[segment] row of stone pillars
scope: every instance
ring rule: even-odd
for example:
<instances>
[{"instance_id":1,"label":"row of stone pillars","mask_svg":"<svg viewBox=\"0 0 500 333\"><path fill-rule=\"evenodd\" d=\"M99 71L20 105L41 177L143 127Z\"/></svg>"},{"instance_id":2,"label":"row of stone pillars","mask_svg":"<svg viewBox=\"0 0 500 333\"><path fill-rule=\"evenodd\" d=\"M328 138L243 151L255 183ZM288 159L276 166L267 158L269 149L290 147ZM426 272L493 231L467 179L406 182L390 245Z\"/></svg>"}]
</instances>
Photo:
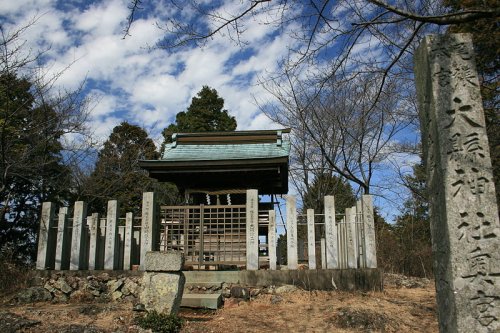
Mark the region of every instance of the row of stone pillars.
<instances>
[{"instance_id":1,"label":"row of stone pillars","mask_svg":"<svg viewBox=\"0 0 500 333\"><path fill-rule=\"evenodd\" d=\"M325 209L324 220L325 234L322 258L325 263L322 268L332 269L347 268L377 268L375 232L372 197L364 194L354 207L347 208L344 216L341 220L337 220L334 196L325 196ZM246 222L247 270L259 270L258 217L258 190L247 190ZM287 268L293 270L298 268L298 248L296 196L288 195L286 201ZM277 270L277 243L276 216L274 210L269 210L268 244L269 270ZM307 209L307 236L309 269L316 269L316 252L315 213L313 209Z\"/></svg>"},{"instance_id":2,"label":"row of stone pillars","mask_svg":"<svg viewBox=\"0 0 500 333\"><path fill-rule=\"evenodd\" d=\"M134 216L131 212L126 213L123 240L124 246L122 263L118 254L119 240L118 228L119 224L119 216L118 203L115 199L108 202L107 212L105 222L100 219L99 214L95 213L87 217L87 204L82 201L77 201L74 205L72 218L68 216L68 207L61 207L56 218L56 205L51 202L43 202L42 209L38 242L37 269L52 269L59 270L66 267L72 270L88 269L92 270L97 268L96 262L98 258L98 236L100 228L105 228L105 242L100 251L104 251L103 268L108 271L122 267L127 270L131 268L132 260L132 243L135 238L140 244L140 262L143 263L146 252L154 250L158 244L157 209L155 202L155 194L151 192L143 193L143 199L140 232L134 236L133 229Z\"/></svg>"},{"instance_id":3,"label":"row of stone pillars","mask_svg":"<svg viewBox=\"0 0 500 333\"><path fill-rule=\"evenodd\" d=\"M142 266L146 252L157 250L159 243L159 222L155 194L151 192L143 194L142 214L139 232L134 230L134 217L132 213L126 213L123 237L119 236L119 215L117 200L109 201L106 218L102 220L97 213L87 216L87 207L84 201L75 202L72 219L68 215L68 207L60 208L56 219L55 214L55 203L43 202L38 245L37 269L65 269L76 270L101 268L111 270L122 268L126 270L131 269L133 242L139 244L139 260ZM330 269L368 267L377 268L372 197L365 194L355 207L348 208L342 220L337 220L334 196L325 196L325 205L324 224L325 232L322 258L325 263L322 267ZM248 190L246 208L246 270L259 270L259 227L258 194L257 190ZM298 269L297 213L295 196L288 196L286 203L288 269ZM275 211L271 209L269 216L268 249L270 270L275 270L277 262L277 240ZM309 269L316 269L315 213L310 208L307 213ZM104 244L100 243L100 229L105 229ZM119 255L120 238L123 238L123 256ZM100 257L103 265L96 265Z\"/></svg>"}]
</instances>

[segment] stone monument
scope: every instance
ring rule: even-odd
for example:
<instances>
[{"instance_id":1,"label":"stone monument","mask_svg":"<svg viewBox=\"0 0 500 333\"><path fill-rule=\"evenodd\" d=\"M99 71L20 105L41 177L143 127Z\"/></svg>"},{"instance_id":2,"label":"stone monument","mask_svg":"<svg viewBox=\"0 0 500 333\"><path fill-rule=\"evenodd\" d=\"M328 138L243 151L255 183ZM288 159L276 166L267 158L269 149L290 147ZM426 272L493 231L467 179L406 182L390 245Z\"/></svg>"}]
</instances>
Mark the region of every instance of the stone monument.
<instances>
[{"instance_id":1,"label":"stone monument","mask_svg":"<svg viewBox=\"0 0 500 333\"><path fill-rule=\"evenodd\" d=\"M185 277L182 271L184 260L183 254L179 252L170 252L150 251L145 253L145 262L143 263L145 271L142 280L142 288L140 296L140 300L145 306L146 310L150 311L154 310L160 313L170 314L179 312L185 281Z\"/></svg>"},{"instance_id":2,"label":"stone monument","mask_svg":"<svg viewBox=\"0 0 500 333\"><path fill-rule=\"evenodd\" d=\"M417 51L415 59L415 72L424 156L426 168L430 206L432 240L440 332L500 332L500 226L482 103L470 35L460 34L449 35L426 37Z\"/></svg>"}]
</instances>

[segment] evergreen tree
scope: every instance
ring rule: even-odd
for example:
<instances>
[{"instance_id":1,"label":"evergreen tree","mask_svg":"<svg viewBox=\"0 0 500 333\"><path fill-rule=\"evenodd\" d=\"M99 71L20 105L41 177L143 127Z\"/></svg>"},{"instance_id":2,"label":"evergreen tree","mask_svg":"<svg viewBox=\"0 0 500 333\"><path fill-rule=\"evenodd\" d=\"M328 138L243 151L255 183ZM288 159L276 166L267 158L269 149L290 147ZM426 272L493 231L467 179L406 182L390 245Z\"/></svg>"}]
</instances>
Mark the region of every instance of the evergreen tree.
<instances>
[{"instance_id":1,"label":"evergreen tree","mask_svg":"<svg viewBox=\"0 0 500 333\"><path fill-rule=\"evenodd\" d=\"M168 126L163 132L164 140L163 148L165 143L171 142L171 135L174 133L211 132L224 131L235 131L237 124L235 117L229 115L227 110L224 109L224 99L219 96L217 91L207 86L204 86L197 94L197 96L192 98L191 104L186 111L180 112L176 115L176 122Z\"/></svg>"},{"instance_id":2,"label":"evergreen tree","mask_svg":"<svg viewBox=\"0 0 500 333\"><path fill-rule=\"evenodd\" d=\"M306 194L303 197L303 210L309 209L313 209L318 213L324 213L324 196L329 195L335 195L335 206L337 211L343 213L345 209L354 206L356 203L356 198L350 184L346 180L331 174L324 173L317 175L312 184L307 190Z\"/></svg>"},{"instance_id":3,"label":"evergreen tree","mask_svg":"<svg viewBox=\"0 0 500 333\"><path fill-rule=\"evenodd\" d=\"M19 77L13 73L4 72L0 77L0 246L8 246L13 247L15 252L21 255L34 257L35 251L35 243L39 222L39 213L42 201L50 201L59 202L69 194L70 184L70 169L63 164L62 151L62 146L59 140L64 132L64 115L60 113L50 103L49 98L41 101L33 95L34 87L28 79Z\"/></svg>"},{"instance_id":4,"label":"evergreen tree","mask_svg":"<svg viewBox=\"0 0 500 333\"><path fill-rule=\"evenodd\" d=\"M431 276L433 271L432 262L432 255L430 225L429 212L429 204L427 198L425 187L426 180L425 175L425 170L422 163L414 166L414 171L412 176L406 177L408 187L413 195L405 202L403 214L397 218L394 228L400 247L398 256L400 259L399 268L400 272L407 275L420 276Z\"/></svg>"},{"instance_id":5,"label":"evergreen tree","mask_svg":"<svg viewBox=\"0 0 500 333\"><path fill-rule=\"evenodd\" d=\"M108 200L118 199L122 211L140 213L143 192L156 190L162 193L166 192L176 196L176 191L171 185L167 188L163 187L154 180L148 177L147 173L138 166L138 159L157 159L158 155L155 145L144 130L138 126L123 122L114 128L110 136L99 153L95 169L89 178L86 187L86 195L90 205L90 210L102 212L106 210Z\"/></svg>"}]
</instances>

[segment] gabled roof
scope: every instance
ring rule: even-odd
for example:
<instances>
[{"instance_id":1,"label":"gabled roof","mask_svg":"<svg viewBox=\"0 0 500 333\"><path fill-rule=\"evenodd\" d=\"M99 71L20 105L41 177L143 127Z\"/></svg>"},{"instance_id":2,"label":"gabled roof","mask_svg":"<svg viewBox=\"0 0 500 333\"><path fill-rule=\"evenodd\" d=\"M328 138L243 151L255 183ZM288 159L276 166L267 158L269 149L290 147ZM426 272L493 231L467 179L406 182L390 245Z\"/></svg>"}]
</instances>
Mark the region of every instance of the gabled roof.
<instances>
[{"instance_id":1,"label":"gabled roof","mask_svg":"<svg viewBox=\"0 0 500 333\"><path fill-rule=\"evenodd\" d=\"M281 130L248 131L228 132L192 133L173 134L172 138L173 142L167 146L163 155L160 160L139 160L139 166L149 171L149 175L162 181L170 181L176 183L179 187L187 189L200 188L211 189L252 188L259 189L261 193L270 193L283 194L288 192L288 158L290 150L290 142L283 139L282 133L290 133L289 129Z\"/></svg>"}]
</instances>

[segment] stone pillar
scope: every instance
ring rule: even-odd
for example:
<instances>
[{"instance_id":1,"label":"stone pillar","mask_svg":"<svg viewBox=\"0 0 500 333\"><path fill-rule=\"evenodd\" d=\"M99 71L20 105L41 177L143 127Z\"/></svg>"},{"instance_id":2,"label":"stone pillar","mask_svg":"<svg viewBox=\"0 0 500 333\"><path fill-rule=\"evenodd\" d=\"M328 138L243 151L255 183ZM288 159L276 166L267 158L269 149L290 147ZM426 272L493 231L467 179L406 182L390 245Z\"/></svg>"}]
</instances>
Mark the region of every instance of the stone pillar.
<instances>
[{"instance_id":1,"label":"stone pillar","mask_svg":"<svg viewBox=\"0 0 500 333\"><path fill-rule=\"evenodd\" d=\"M297 269L298 263L298 254L297 231L297 221L296 200L295 196L291 195L287 195L286 201L287 235L287 268L293 270Z\"/></svg>"},{"instance_id":2,"label":"stone pillar","mask_svg":"<svg viewBox=\"0 0 500 333\"><path fill-rule=\"evenodd\" d=\"M363 195L361 200L362 204L363 223L365 244L365 253L366 268L377 268L376 245L374 219L372 199L372 195Z\"/></svg>"},{"instance_id":3,"label":"stone pillar","mask_svg":"<svg viewBox=\"0 0 500 333\"><path fill-rule=\"evenodd\" d=\"M415 71L419 111L430 206L432 241L440 332L500 332L500 226L492 170L478 78L475 67L473 47L470 35L460 34L451 34L440 36L429 36L425 38L417 51L415 59Z\"/></svg>"},{"instance_id":4,"label":"stone pillar","mask_svg":"<svg viewBox=\"0 0 500 333\"><path fill-rule=\"evenodd\" d=\"M308 256L309 260L308 261L309 269L316 269L316 254L315 249L316 251L315 236L315 229L314 224L315 222L314 209L307 209L307 224L308 246Z\"/></svg>"},{"instance_id":5,"label":"stone pillar","mask_svg":"<svg viewBox=\"0 0 500 333\"><path fill-rule=\"evenodd\" d=\"M258 190L247 190L246 207L246 258L247 262L246 267L247 270L259 270L259 263L258 259L259 255L258 234Z\"/></svg>"},{"instance_id":6,"label":"stone pillar","mask_svg":"<svg viewBox=\"0 0 500 333\"><path fill-rule=\"evenodd\" d=\"M355 209L351 208L346 208L345 213L345 217L347 232L347 264L348 268L357 268L357 253L356 230L356 222Z\"/></svg>"},{"instance_id":7,"label":"stone pillar","mask_svg":"<svg viewBox=\"0 0 500 333\"><path fill-rule=\"evenodd\" d=\"M53 223L55 211L55 207L54 203L50 202L44 202L42 205L42 209L40 222L38 242L38 247L36 269L42 270L49 268L48 266L50 259L51 254L50 251L50 242L54 241L50 236L50 230L53 226Z\"/></svg>"},{"instance_id":8,"label":"stone pillar","mask_svg":"<svg viewBox=\"0 0 500 333\"><path fill-rule=\"evenodd\" d=\"M338 251L337 236L336 217L334 196L324 196L325 217L325 230L326 252L326 265L327 269L335 269L339 268L338 261Z\"/></svg>"},{"instance_id":9,"label":"stone pillar","mask_svg":"<svg viewBox=\"0 0 500 333\"><path fill-rule=\"evenodd\" d=\"M98 239L99 225L100 221L98 213L93 213L92 216L87 219L87 221L89 228L90 235L89 246L89 270L95 270L96 268L97 245Z\"/></svg>"},{"instance_id":10,"label":"stone pillar","mask_svg":"<svg viewBox=\"0 0 500 333\"><path fill-rule=\"evenodd\" d=\"M274 210L273 208L273 210L269 210L269 220L268 241L268 245L269 265L269 269L271 270L275 270L277 269L276 265L277 261L277 255L276 248L277 250L276 229L276 214Z\"/></svg>"},{"instance_id":11,"label":"stone pillar","mask_svg":"<svg viewBox=\"0 0 500 333\"><path fill-rule=\"evenodd\" d=\"M366 268L366 259L365 261L366 253L366 248L364 232L364 226L362 210L362 204L361 200L357 200L355 208L356 216L357 231L358 257L358 266L361 268Z\"/></svg>"},{"instance_id":12,"label":"stone pillar","mask_svg":"<svg viewBox=\"0 0 500 333\"><path fill-rule=\"evenodd\" d=\"M71 253L70 262L70 270L78 270L82 268L83 264L83 259L85 256L83 252L83 244L86 231L85 228L86 221L87 209L86 203L82 201L77 201L74 205L74 209L72 229Z\"/></svg>"},{"instance_id":13,"label":"stone pillar","mask_svg":"<svg viewBox=\"0 0 500 333\"><path fill-rule=\"evenodd\" d=\"M118 264L115 259L117 250L118 224L118 204L117 200L108 201L107 214L106 225L106 229L104 267L105 270L112 270L117 268Z\"/></svg>"},{"instance_id":14,"label":"stone pillar","mask_svg":"<svg viewBox=\"0 0 500 333\"><path fill-rule=\"evenodd\" d=\"M141 234L140 259L140 264L141 270L144 270L144 263L146 252L156 250L159 245L159 239L158 241L159 232L158 228L159 222L157 218L156 197L156 193L152 192L143 193L142 211Z\"/></svg>"},{"instance_id":15,"label":"stone pillar","mask_svg":"<svg viewBox=\"0 0 500 333\"><path fill-rule=\"evenodd\" d=\"M131 263L132 245L133 217L133 213L129 212L126 215L124 239L124 258L123 269L126 270L130 270L131 268Z\"/></svg>"},{"instance_id":16,"label":"stone pillar","mask_svg":"<svg viewBox=\"0 0 500 333\"><path fill-rule=\"evenodd\" d=\"M63 265L62 260L63 262L63 251L65 246L65 242L67 242L67 239L65 237L66 232L65 232L68 227L68 221L67 217L68 207L61 207L58 214L57 237L55 256L55 265L54 270L61 270Z\"/></svg>"},{"instance_id":17,"label":"stone pillar","mask_svg":"<svg viewBox=\"0 0 500 333\"><path fill-rule=\"evenodd\" d=\"M322 269L326 269L327 266L326 261L326 245L325 238L321 238L320 242L321 256L321 267Z\"/></svg>"}]
</instances>

